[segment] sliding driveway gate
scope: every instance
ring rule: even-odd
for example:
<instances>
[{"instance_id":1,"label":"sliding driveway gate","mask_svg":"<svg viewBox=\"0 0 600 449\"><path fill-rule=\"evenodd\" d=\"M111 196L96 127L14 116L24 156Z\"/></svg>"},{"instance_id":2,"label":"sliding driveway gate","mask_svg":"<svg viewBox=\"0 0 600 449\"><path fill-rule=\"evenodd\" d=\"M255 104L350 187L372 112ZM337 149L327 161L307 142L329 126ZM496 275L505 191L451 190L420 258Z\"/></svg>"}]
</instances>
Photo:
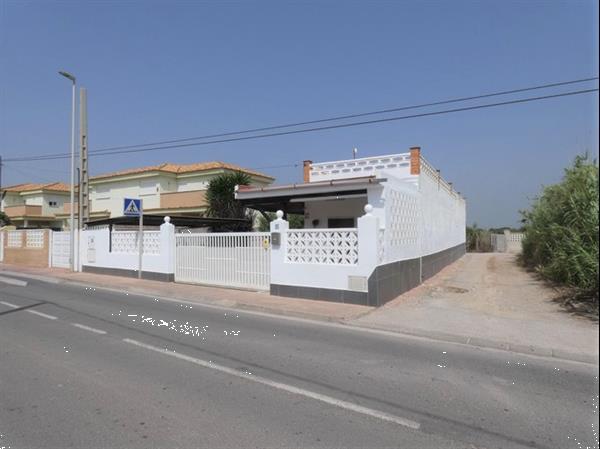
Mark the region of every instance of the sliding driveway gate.
<instances>
[{"instance_id":1,"label":"sliding driveway gate","mask_svg":"<svg viewBox=\"0 0 600 449\"><path fill-rule=\"evenodd\" d=\"M52 232L51 261L51 266L53 267L70 268L70 231L63 231L61 232Z\"/></svg>"},{"instance_id":2,"label":"sliding driveway gate","mask_svg":"<svg viewBox=\"0 0 600 449\"><path fill-rule=\"evenodd\" d=\"M270 233L253 232L251 233L204 233L176 234L176 251L175 282L204 284L247 289L268 290L270 286Z\"/></svg>"}]
</instances>

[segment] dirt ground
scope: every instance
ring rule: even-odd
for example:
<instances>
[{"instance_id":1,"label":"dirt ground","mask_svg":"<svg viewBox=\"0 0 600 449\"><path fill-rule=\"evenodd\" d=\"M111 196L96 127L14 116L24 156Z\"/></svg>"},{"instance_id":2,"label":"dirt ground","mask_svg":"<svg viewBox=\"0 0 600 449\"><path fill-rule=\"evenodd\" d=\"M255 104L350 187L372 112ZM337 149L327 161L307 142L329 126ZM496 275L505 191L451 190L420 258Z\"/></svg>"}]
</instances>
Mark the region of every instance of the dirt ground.
<instances>
[{"instance_id":1,"label":"dirt ground","mask_svg":"<svg viewBox=\"0 0 600 449\"><path fill-rule=\"evenodd\" d=\"M421 285L369 314L355 321L360 324L412 329L428 330L456 335L464 335L508 342L512 344L533 345L563 350L598 354L598 322L569 313L556 302L558 292L518 265L515 255L502 253L469 253Z\"/></svg>"}]
</instances>

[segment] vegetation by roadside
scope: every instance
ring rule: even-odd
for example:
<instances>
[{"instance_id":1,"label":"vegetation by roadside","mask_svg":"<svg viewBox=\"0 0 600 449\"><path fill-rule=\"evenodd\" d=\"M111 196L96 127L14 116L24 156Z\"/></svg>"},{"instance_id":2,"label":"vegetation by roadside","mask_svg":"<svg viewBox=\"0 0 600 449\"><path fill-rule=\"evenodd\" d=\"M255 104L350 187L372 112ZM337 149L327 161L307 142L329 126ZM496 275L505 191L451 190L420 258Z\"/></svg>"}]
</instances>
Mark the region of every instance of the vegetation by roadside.
<instances>
[{"instance_id":1,"label":"vegetation by roadside","mask_svg":"<svg viewBox=\"0 0 600 449\"><path fill-rule=\"evenodd\" d=\"M466 248L468 252L490 252L494 251L492 243L492 234L503 234L505 230L517 233L523 232L523 229L517 229L509 227L493 228L486 229L480 228L475 222L473 225L466 228Z\"/></svg>"},{"instance_id":2,"label":"vegetation by roadside","mask_svg":"<svg viewBox=\"0 0 600 449\"><path fill-rule=\"evenodd\" d=\"M0 211L0 227L10 225L11 223L10 218L2 211Z\"/></svg>"},{"instance_id":3,"label":"vegetation by roadside","mask_svg":"<svg viewBox=\"0 0 600 449\"><path fill-rule=\"evenodd\" d=\"M571 167L566 168L562 182L544 188L539 197L535 198L530 209L522 212L525 234L521 259L525 266L533 269L546 279L566 288L566 293L563 297L565 305L576 309L584 308L598 315L599 223L598 219L599 207L599 175L597 161L592 161L586 156L578 156Z\"/></svg>"}]
</instances>

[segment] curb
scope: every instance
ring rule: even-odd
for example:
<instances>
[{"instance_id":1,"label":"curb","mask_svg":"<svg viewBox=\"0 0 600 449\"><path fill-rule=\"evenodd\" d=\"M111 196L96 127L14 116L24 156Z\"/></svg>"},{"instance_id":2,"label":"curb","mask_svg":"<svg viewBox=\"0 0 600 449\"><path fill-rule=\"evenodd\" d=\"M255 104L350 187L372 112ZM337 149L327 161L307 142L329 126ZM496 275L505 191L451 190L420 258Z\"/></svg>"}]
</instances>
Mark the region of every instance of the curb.
<instances>
[{"instance_id":1,"label":"curb","mask_svg":"<svg viewBox=\"0 0 600 449\"><path fill-rule=\"evenodd\" d=\"M577 362L595 365L599 365L599 357L594 355L579 353L575 353L563 350L531 345L516 344L477 337L463 336L416 329L392 329L384 326L344 323L350 326L368 329L376 329L384 331L416 337L425 338L438 341L461 344L479 348L499 350L521 354L537 356Z\"/></svg>"},{"instance_id":2,"label":"curb","mask_svg":"<svg viewBox=\"0 0 600 449\"><path fill-rule=\"evenodd\" d=\"M117 288L94 282L67 278L47 276L24 272L19 272L0 269L0 274L25 278L47 283L69 285L82 287L86 287L91 285L97 288L116 293L126 292L134 295L147 296L169 301L181 301L202 306L223 308L230 309L236 309L243 311L263 313L268 315L290 317L313 321L346 325L345 318L334 318L327 316L317 314L292 311L278 310L263 306L241 303L234 301L211 301L201 297L192 300L188 297L183 297L174 295L169 297L153 293L149 291L136 288L122 287ZM368 312L362 314L351 319L359 318Z\"/></svg>"},{"instance_id":3,"label":"curb","mask_svg":"<svg viewBox=\"0 0 600 449\"><path fill-rule=\"evenodd\" d=\"M543 357L595 365L599 365L599 357L590 354L576 353L563 350L532 345L517 344L470 336L464 336L439 332L405 328L401 329L371 324L354 323L345 319L339 319L321 315L299 312L278 310L262 306L256 306L235 302L224 304L222 302L192 301L188 298L173 296L168 298L163 296L155 295L149 292L128 288L113 288L91 282L86 282L65 278L18 272L0 269L0 274L19 276L35 280L57 284L66 284L80 286L93 285L104 290L115 292L126 292L142 296L152 296L166 300L185 301L203 306L214 307L261 313L274 316L291 317L323 323L332 323L349 328L386 332L387 333L427 339L440 342L460 344L478 348L498 350L533 356Z\"/></svg>"}]
</instances>

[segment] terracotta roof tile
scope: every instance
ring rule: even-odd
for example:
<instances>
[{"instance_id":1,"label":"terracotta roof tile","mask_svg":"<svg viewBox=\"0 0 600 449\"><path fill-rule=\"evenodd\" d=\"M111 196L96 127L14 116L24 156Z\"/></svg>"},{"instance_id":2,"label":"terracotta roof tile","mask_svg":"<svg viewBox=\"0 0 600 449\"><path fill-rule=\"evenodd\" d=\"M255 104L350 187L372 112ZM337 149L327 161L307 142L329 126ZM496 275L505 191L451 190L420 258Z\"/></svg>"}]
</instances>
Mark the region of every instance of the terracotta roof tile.
<instances>
[{"instance_id":1,"label":"terracotta roof tile","mask_svg":"<svg viewBox=\"0 0 600 449\"><path fill-rule=\"evenodd\" d=\"M156 171L179 174L180 173L187 173L204 171L216 169L227 169L237 171L241 171L249 174L263 177L273 179L272 177L259 172L241 167L234 164L216 161L212 162L184 164L165 163L157 165L128 169L94 176L90 179L100 179L120 176L144 173Z\"/></svg>"},{"instance_id":2,"label":"terracotta roof tile","mask_svg":"<svg viewBox=\"0 0 600 449\"><path fill-rule=\"evenodd\" d=\"M20 184L12 186L4 187L0 190L17 193L41 190L49 191L66 192L70 192L70 185L60 182L56 182L52 183L47 183L43 184L37 183L28 183Z\"/></svg>"}]
</instances>

